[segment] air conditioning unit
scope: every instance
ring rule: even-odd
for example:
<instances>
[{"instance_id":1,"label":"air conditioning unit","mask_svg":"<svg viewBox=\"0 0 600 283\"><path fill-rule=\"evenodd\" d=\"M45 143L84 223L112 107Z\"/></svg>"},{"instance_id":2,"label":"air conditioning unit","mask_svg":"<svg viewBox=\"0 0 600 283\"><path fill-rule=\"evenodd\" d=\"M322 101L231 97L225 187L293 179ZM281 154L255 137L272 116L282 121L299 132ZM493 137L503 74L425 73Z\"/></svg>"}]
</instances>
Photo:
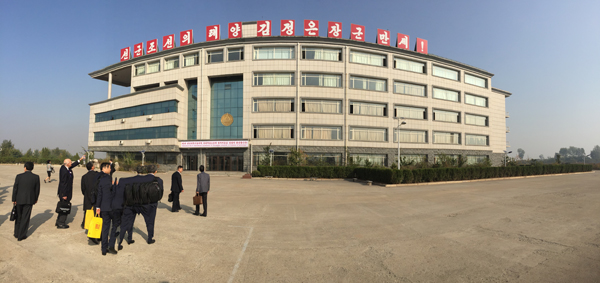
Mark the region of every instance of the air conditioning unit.
<instances>
[{"instance_id":1,"label":"air conditioning unit","mask_svg":"<svg viewBox=\"0 0 600 283\"><path fill-rule=\"evenodd\" d=\"M150 114L147 118L147 120L152 120L153 116L151 115Z\"/></svg>"},{"instance_id":2,"label":"air conditioning unit","mask_svg":"<svg viewBox=\"0 0 600 283\"><path fill-rule=\"evenodd\" d=\"M121 119L121 123L125 123L126 120L125 119Z\"/></svg>"},{"instance_id":3,"label":"air conditioning unit","mask_svg":"<svg viewBox=\"0 0 600 283\"><path fill-rule=\"evenodd\" d=\"M120 142L119 140L119 145L123 145L124 143L125 142L121 140Z\"/></svg>"},{"instance_id":4,"label":"air conditioning unit","mask_svg":"<svg viewBox=\"0 0 600 283\"><path fill-rule=\"evenodd\" d=\"M148 144L152 143L152 140L148 140L147 139L146 144Z\"/></svg>"}]
</instances>

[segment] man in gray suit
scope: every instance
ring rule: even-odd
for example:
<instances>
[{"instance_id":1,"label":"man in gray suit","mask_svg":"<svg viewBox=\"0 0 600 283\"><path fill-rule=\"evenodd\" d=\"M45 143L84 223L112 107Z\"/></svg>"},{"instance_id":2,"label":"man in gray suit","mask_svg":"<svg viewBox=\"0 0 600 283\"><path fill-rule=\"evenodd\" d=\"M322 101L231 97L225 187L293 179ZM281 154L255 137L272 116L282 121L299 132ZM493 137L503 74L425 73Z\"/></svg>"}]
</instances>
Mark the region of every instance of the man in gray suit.
<instances>
[{"instance_id":1,"label":"man in gray suit","mask_svg":"<svg viewBox=\"0 0 600 283\"><path fill-rule=\"evenodd\" d=\"M33 205L37 203L40 192L40 180L38 175L32 173L34 166L33 162L26 162L24 165L24 172L16 176L15 182L13 188L12 200L14 205L17 207L17 218L15 222L14 237L20 241L27 238L27 232Z\"/></svg>"},{"instance_id":2,"label":"man in gray suit","mask_svg":"<svg viewBox=\"0 0 600 283\"><path fill-rule=\"evenodd\" d=\"M204 211L201 215L199 212L199 205L196 205L196 211L193 215L199 215L205 217L207 216L207 194L210 189L210 178L209 174L205 173L204 170L204 165L200 165L199 170L202 172L197 175L197 183L196 194L202 196L203 207Z\"/></svg>"}]
</instances>

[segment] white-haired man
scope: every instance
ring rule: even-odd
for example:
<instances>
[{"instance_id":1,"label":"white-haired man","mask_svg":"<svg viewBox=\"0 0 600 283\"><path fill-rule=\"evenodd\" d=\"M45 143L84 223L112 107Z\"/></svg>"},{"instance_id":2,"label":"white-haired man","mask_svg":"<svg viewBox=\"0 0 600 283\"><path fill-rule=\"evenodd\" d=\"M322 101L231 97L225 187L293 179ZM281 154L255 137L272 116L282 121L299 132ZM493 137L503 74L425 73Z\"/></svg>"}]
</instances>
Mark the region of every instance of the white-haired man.
<instances>
[{"instance_id":1,"label":"white-haired man","mask_svg":"<svg viewBox=\"0 0 600 283\"><path fill-rule=\"evenodd\" d=\"M65 159L60 169L58 191L59 203L69 203L72 197L73 181L73 174L72 169L78 165L80 161L84 159L85 155L78 160L73 163L70 159ZM57 210L58 215L55 226L56 225L58 229L66 229L70 227L66 223L68 213L64 213Z\"/></svg>"}]
</instances>

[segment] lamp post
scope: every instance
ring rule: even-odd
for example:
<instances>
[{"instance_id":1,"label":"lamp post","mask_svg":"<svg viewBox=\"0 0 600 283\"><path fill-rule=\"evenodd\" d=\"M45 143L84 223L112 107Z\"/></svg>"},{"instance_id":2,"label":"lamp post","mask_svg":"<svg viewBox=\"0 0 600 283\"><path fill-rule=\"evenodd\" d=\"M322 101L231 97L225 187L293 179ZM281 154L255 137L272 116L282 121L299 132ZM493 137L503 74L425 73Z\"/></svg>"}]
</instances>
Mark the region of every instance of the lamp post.
<instances>
[{"instance_id":1,"label":"lamp post","mask_svg":"<svg viewBox=\"0 0 600 283\"><path fill-rule=\"evenodd\" d=\"M141 150L143 151L140 151L142 155L142 166L144 166L145 156L145 150Z\"/></svg>"},{"instance_id":2,"label":"lamp post","mask_svg":"<svg viewBox=\"0 0 600 283\"><path fill-rule=\"evenodd\" d=\"M505 155L504 163L504 167L506 167L506 163L507 155L508 154L512 153L512 151L508 151L508 153L505 149L504 151Z\"/></svg>"},{"instance_id":3,"label":"lamp post","mask_svg":"<svg viewBox=\"0 0 600 283\"><path fill-rule=\"evenodd\" d=\"M401 120L404 120L404 117L395 117L394 120L395 118L398 122L397 135L398 148L397 155L397 169L399 170L401 166L400 165L400 126L406 124L406 122Z\"/></svg>"},{"instance_id":4,"label":"lamp post","mask_svg":"<svg viewBox=\"0 0 600 283\"><path fill-rule=\"evenodd\" d=\"M584 155L583 159L583 163L585 166L585 161L586 157L590 157L591 159L591 154L589 155Z\"/></svg>"}]
</instances>

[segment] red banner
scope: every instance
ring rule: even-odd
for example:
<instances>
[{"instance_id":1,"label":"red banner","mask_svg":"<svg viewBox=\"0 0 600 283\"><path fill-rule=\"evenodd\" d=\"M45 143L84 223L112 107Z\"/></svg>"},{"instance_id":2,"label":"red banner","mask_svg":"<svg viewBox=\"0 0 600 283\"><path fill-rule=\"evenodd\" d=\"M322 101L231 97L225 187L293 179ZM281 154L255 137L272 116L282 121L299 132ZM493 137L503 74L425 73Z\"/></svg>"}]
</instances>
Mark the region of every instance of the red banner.
<instances>
[{"instance_id":1,"label":"red banner","mask_svg":"<svg viewBox=\"0 0 600 283\"><path fill-rule=\"evenodd\" d=\"M378 29L377 30L377 42L378 44L390 46L390 32L386 30Z\"/></svg>"},{"instance_id":2,"label":"red banner","mask_svg":"<svg viewBox=\"0 0 600 283\"><path fill-rule=\"evenodd\" d=\"M304 20L304 36L318 36L319 34L319 22L315 20Z\"/></svg>"},{"instance_id":3,"label":"red banner","mask_svg":"<svg viewBox=\"0 0 600 283\"><path fill-rule=\"evenodd\" d=\"M228 24L228 38L241 38L242 36L242 22L234 22Z\"/></svg>"},{"instance_id":4,"label":"red banner","mask_svg":"<svg viewBox=\"0 0 600 283\"><path fill-rule=\"evenodd\" d=\"M359 25L351 24L351 35L350 37L352 40L363 41L364 43L365 39L365 27L361 25Z\"/></svg>"},{"instance_id":5,"label":"red banner","mask_svg":"<svg viewBox=\"0 0 600 283\"><path fill-rule=\"evenodd\" d=\"M219 40L220 38L220 26L218 25L213 25L211 26L207 26L206 29L206 41L210 41Z\"/></svg>"},{"instance_id":6,"label":"red banner","mask_svg":"<svg viewBox=\"0 0 600 283\"><path fill-rule=\"evenodd\" d=\"M257 35L258 37L271 36L271 22L270 20L266 20L264 21L257 21Z\"/></svg>"},{"instance_id":7,"label":"red banner","mask_svg":"<svg viewBox=\"0 0 600 283\"><path fill-rule=\"evenodd\" d=\"M428 54L428 51L427 40L417 38L416 42L415 49L414 51L425 54Z\"/></svg>"},{"instance_id":8,"label":"red banner","mask_svg":"<svg viewBox=\"0 0 600 283\"><path fill-rule=\"evenodd\" d=\"M150 54L155 53L158 51L157 45L158 47L157 39L155 39L147 41L146 46L146 54Z\"/></svg>"},{"instance_id":9,"label":"red banner","mask_svg":"<svg viewBox=\"0 0 600 283\"><path fill-rule=\"evenodd\" d=\"M281 28L280 35L283 36L294 36L295 34L295 21L293 20L281 20Z\"/></svg>"},{"instance_id":10,"label":"red banner","mask_svg":"<svg viewBox=\"0 0 600 283\"><path fill-rule=\"evenodd\" d=\"M126 47L126 48L121 49L120 54L120 61L125 61L130 59L130 47Z\"/></svg>"},{"instance_id":11,"label":"red banner","mask_svg":"<svg viewBox=\"0 0 600 283\"><path fill-rule=\"evenodd\" d=\"M341 38L342 36L342 23L340 22L328 22L327 36L330 37L337 38Z\"/></svg>"},{"instance_id":12,"label":"red banner","mask_svg":"<svg viewBox=\"0 0 600 283\"><path fill-rule=\"evenodd\" d=\"M188 45L193 43L193 31L191 30L188 30L180 32L180 46L183 46Z\"/></svg>"},{"instance_id":13,"label":"red banner","mask_svg":"<svg viewBox=\"0 0 600 283\"><path fill-rule=\"evenodd\" d=\"M174 34L171 35L163 36L163 46L162 50L164 51L165 50L173 49L175 46L174 38Z\"/></svg>"},{"instance_id":14,"label":"red banner","mask_svg":"<svg viewBox=\"0 0 600 283\"><path fill-rule=\"evenodd\" d=\"M143 44L144 43L137 43L139 44L135 44L134 47L133 57L136 58L144 55Z\"/></svg>"},{"instance_id":15,"label":"red banner","mask_svg":"<svg viewBox=\"0 0 600 283\"><path fill-rule=\"evenodd\" d=\"M409 36L404 34L398 33L397 36L397 45L395 45L399 48L409 50Z\"/></svg>"}]
</instances>

